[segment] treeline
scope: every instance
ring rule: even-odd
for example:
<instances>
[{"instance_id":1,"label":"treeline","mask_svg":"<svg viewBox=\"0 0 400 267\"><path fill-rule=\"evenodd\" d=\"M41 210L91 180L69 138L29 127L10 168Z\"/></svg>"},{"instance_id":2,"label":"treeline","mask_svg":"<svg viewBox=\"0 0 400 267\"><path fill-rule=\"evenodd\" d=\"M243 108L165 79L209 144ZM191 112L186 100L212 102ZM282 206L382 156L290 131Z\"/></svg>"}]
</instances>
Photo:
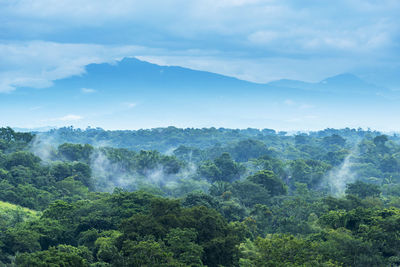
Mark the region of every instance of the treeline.
<instances>
[{"instance_id":1,"label":"treeline","mask_svg":"<svg viewBox=\"0 0 400 267\"><path fill-rule=\"evenodd\" d=\"M285 140L292 140L294 135L283 131L278 132L272 129L262 129L262 130L251 128L246 129L208 128L196 129L198 128L185 128L185 129L173 127L135 130L116 130L112 131L99 128L76 129L71 126L52 130L43 133L39 133L43 138L47 137L58 144L69 143L91 144L97 146L102 146L106 145L117 148L125 148L136 151L145 150L156 150L164 153L181 145L203 149L211 147L218 144L224 145L242 140L251 139L262 141L269 146L277 142ZM376 131L346 128L344 129L326 129L322 131L311 132L307 134L301 133L297 133L297 135L318 138L328 137L334 135L338 135L345 138L350 142L369 136L376 136L381 134Z\"/></svg>"},{"instance_id":2,"label":"treeline","mask_svg":"<svg viewBox=\"0 0 400 267\"><path fill-rule=\"evenodd\" d=\"M0 259L2 265L33 266L396 266L400 264L400 147L397 136L388 136L375 132L346 129L288 136L270 131L258 131L245 138L241 135L224 140L220 135L217 143L196 145L186 141L176 143L176 148L166 154L153 150L134 150L126 148L100 147L78 143L48 144L42 137L27 133L18 133L9 128L1 128L0 133L0 201ZM169 139L182 129L171 128L164 138ZM46 147L46 158L40 158L34 153ZM7 202L31 209L17 208ZM10 206L2 211L1 204ZM226 130L230 135L236 130ZM200 139L203 130L198 130Z\"/></svg>"}]
</instances>

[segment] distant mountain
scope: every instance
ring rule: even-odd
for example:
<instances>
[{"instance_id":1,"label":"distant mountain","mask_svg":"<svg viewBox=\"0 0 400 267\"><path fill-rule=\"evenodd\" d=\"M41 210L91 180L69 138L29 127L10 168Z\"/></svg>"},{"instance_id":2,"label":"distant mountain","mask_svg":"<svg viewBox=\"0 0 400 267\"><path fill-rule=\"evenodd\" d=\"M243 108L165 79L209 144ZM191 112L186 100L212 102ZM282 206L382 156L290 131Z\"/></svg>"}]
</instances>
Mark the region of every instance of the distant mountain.
<instances>
[{"instance_id":1,"label":"distant mountain","mask_svg":"<svg viewBox=\"0 0 400 267\"><path fill-rule=\"evenodd\" d=\"M263 84L255 83L205 71L199 71L176 66L162 66L132 58L126 58L113 64L91 64L86 67L84 73L55 81L52 87L41 89L21 88L9 94L2 95L2 104L0 108L0 118L3 124L28 128L47 125L54 125L58 127L72 125L83 128L90 126L108 129L130 129L164 127L172 125L180 127L225 127L229 128L242 127L289 129L314 129L339 126L328 124L332 116L339 117L335 121L346 122L345 126L351 125L355 127L370 126L369 120L361 121L369 117L377 117L375 121L381 122L383 117L393 122L399 106L394 97L388 97L383 93L385 89L368 83L351 74L343 74L327 78L315 83L290 80L281 80ZM40 131L47 129L34 129Z\"/></svg>"},{"instance_id":2,"label":"distant mountain","mask_svg":"<svg viewBox=\"0 0 400 267\"><path fill-rule=\"evenodd\" d=\"M286 79L280 79L282 80L278 80L267 83L268 86L280 87L287 88L296 88L310 90L314 89L315 84L302 81Z\"/></svg>"},{"instance_id":3,"label":"distant mountain","mask_svg":"<svg viewBox=\"0 0 400 267\"><path fill-rule=\"evenodd\" d=\"M54 87L59 88L86 88L87 92L101 91L116 94L125 94L129 95L134 92L135 96L146 95L150 89L152 93L172 95L177 94L211 95L241 94L250 92L263 94L268 93L275 93L279 94L292 93L305 90L311 90L323 92L342 93L370 93L375 94L385 89L364 81L355 75L349 74L341 74L327 78L319 82L315 83L285 79L264 84L260 84L246 81L231 77L209 72L196 70L175 66L162 66L139 60L135 58L126 58L114 64L91 64L86 67L86 72L82 75L56 81ZM285 88L284 92L281 88Z\"/></svg>"},{"instance_id":4,"label":"distant mountain","mask_svg":"<svg viewBox=\"0 0 400 267\"><path fill-rule=\"evenodd\" d=\"M221 92L227 89L231 90L237 88L247 88L257 86L261 86L256 84L235 78L204 71L199 71L176 66L162 66L139 60L135 58L126 58L114 64L91 64L86 67L86 72L80 76L74 76L67 79L60 80L56 82L55 86L70 87L78 87L78 86L90 88L112 90L116 90L128 92L133 89L138 93L150 89L154 90L161 89L168 92L168 94L185 89L185 92L192 91L200 92L210 90L214 92L217 90Z\"/></svg>"},{"instance_id":5,"label":"distant mountain","mask_svg":"<svg viewBox=\"0 0 400 267\"><path fill-rule=\"evenodd\" d=\"M367 86L370 85L358 77L352 74L347 73L343 73L338 75L327 78L321 81L320 84L331 85L336 86L340 85L345 86L354 86L359 87L363 86Z\"/></svg>"},{"instance_id":6,"label":"distant mountain","mask_svg":"<svg viewBox=\"0 0 400 267\"><path fill-rule=\"evenodd\" d=\"M343 92L367 94L377 94L388 91L386 88L377 86L369 83L363 80L355 75L347 73L345 73L323 79L322 81L315 83L310 83L301 81L293 80L286 80L286 79L275 81L268 83L268 85L273 86L291 88L295 88L309 90L315 90L329 92Z\"/></svg>"},{"instance_id":7,"label":"distant mountain","mask_svg":"<svg viewBox=\"0 0 400 267\"><path fill-rule=\"evenodd\" d=\"M36 133L43 132L47 132L54 129L56 129L59 127L51 126L42 126L44 127L29 128L25 128L13 127L13 130L19 132L31 132Z\"/></svg>"},{"instance_id":8,"label":"distant mountain","mask_svg":"<svg viewBox=\"0 0 400 267\"><path fill-rule=\"evenodd\" d=\"M376 85L368 83L356 76L352 74L344 73L346 74L341 74L331 77L325 79L319 82L318 85L325 89L350 91L364 93L368 92L371 93L377 93L381 91L388 91L385 88L376 86Z\"/></svg>"}]
</instances>

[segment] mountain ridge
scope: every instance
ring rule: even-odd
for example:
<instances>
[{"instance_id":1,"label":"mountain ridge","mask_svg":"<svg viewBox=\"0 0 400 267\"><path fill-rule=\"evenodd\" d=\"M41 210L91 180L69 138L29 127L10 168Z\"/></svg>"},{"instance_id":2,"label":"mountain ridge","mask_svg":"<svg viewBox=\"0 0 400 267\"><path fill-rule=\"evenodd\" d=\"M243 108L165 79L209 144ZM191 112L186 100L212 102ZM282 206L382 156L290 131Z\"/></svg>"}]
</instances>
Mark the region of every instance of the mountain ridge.
<instances>
[{"instance_id":1,"label":"mountain ridge","mask_svg":"<svg viewBox=\"0 0 400 267\"><path fill-rule=\"evenodd\" d=\"M161 65L138 59L134 57L124 58L114 64L107 63L95 64L97 63L87 65L83 74L55 81L55 85L77 79L95 78L98 81L106 81L112 79L117 79L123 86L129 84L138 86L157 87L161 85L168 88L169 86L193 88L200 86L216 87L220 90L228 86L239 87L261 87L265 88L270 86L275 87L281 87L304 90L316 90L333 92L338 91L342 88L360 93L386 90L385 88L367 82L355 75L350 73L342 73L324 78L318 82L308 82L300 80L284 79L277 80L266 83L259 83L245 80L230 76L207 71L199 70L173 65ZM88 86L96 86L89 82Z\"/></svg>"},{"instance_id":2,"label":"mountain ridge","mask_svg":"<svg viewBox=\"0 0 400 267\"><path fill-rule=\"evenodd\" d=\"M267 85L282 87L287 87L303 89L309 90L324 91L343 91L350 90L354 92L363 93L371 93L375 92L388 91L386 88L367 82L363 80L359 77L353 74L349 73L343 73L332 76L323 79L318 82L307 82L299 80L283 79L278 80L267 83Z\"/></svg>"},{"instance_id":3,"label":"mountain ridge","mask_svg":"<svg viewBox=\"0 0 400 267\"><path fill-rule=\"evenodd\" d=\"M162 66L133 58L126 58L113 64L105 63L88 65L82 74L55 81L52 87L42 89L22 88L3 96L5 104L0 109L3 114L13 114L14 117L8 117L3 120L3 124L31 128L50 125L57 127L69 125L84 128L91 126L113 129L124 128L130 129L163 127L173 125L180 127L196 127L200 128L210 126L232 128L241 128L245 127L287 129L317 129L331 127L380 127L362 121L366 113L376 116L388 109L396 111L398 103L384 95L377 95L380 90L372 85L365 90L362 86L354 87L348 86L353 83L364 85L363 81L348 75L326 78L327 83L309 83L300 81L284 80L263 84L254 83L215 73L189 69L177 66ZM327 124L328 118L333 115L348 123L333 125ZM338 87L339 83L347 86ZM347 115L354 114L354 118Z\"/></svg>"}]
</instances>

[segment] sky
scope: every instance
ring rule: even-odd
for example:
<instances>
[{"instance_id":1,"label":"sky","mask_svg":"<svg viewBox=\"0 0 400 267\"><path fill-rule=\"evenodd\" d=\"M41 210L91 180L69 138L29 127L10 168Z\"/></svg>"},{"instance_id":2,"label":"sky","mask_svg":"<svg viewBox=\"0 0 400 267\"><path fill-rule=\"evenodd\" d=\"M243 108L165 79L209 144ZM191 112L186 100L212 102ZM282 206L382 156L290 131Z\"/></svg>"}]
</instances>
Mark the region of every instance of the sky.
<instances>
[{"instance_id":1,"label":"sky","mask_svg":"<svg viewBox=\"0 0 400 267\"><path fill-rule=\"evenodd\" d=\"M112 1L106 0L66 1L0 0L0 100L3 94L14 94L26 87L34 89L52 88L54 81L85 73L85 66L94 63L113 63L126 57L134 57L162 65L174 65L226 75L253 82L264 83L281 79L292 79L313 82L342 73L352 73L371 83L382 85L392 90L400 90L400 0L313 0L305 1L283 0L150 0L144 1L128 0ZM67 123L78 118L74 113L65 111L65 115L57 117Z\"/></svg>"}]
</instances>

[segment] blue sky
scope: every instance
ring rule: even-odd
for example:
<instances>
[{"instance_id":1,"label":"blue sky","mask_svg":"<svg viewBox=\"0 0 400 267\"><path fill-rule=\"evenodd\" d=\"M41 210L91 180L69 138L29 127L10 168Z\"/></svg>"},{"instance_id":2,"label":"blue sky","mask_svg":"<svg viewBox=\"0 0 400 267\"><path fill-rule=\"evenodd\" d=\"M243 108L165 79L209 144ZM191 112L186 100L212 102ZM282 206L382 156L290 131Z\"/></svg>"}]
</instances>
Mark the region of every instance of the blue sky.
<instances>
[{"instance_id":1,"label":"blue sky","mask_svg":"<svg viewBox=\"0 0 400 267\"><path fill-rule=\"evenodd\" d=\"M367 81L388 87L393 90L400 90L400 0L313 0L307 1L273 0L191 0L140 1L74 0L64 1L0 0L0 93L15 94L21 87L46 88L52 87L53 81L84 73L86 64L111 62L126 57L133 57L163 65L175 65L227 75L250 81L262 83L285 78L315 82L340 73L353 73ZM74 117L59 117L67 123ZM74 114L65 110L65 116Z\"/></svg>"}]
</instances>

